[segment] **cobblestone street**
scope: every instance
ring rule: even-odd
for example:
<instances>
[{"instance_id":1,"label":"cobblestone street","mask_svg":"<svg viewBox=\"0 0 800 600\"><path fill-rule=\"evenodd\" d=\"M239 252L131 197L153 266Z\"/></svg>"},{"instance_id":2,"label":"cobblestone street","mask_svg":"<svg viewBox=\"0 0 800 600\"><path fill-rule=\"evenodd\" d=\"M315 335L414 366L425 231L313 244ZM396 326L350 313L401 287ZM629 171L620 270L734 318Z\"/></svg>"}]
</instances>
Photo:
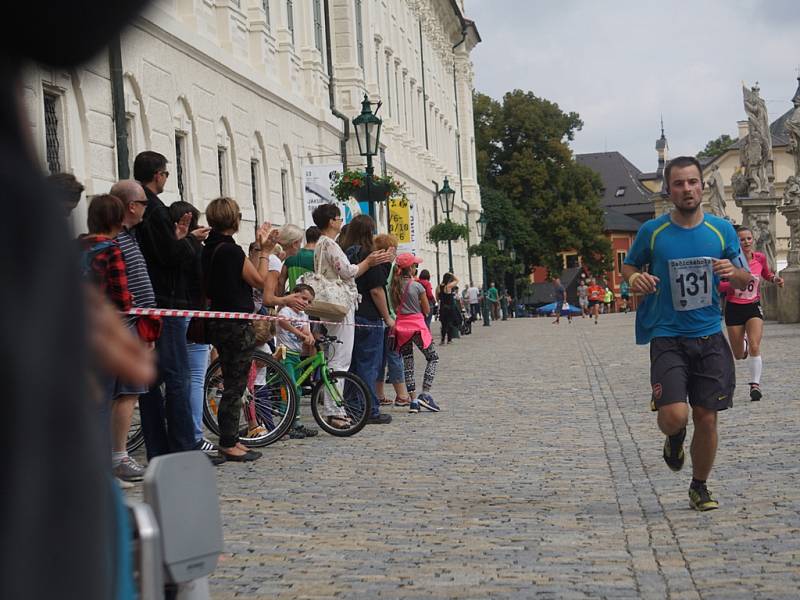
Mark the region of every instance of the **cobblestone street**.
<instances>
[{"instance_id":1,"label":"cobblestone street","mask_svg":"<svg viewBox=\"0 0 800 600\"><path fill-rule=\"evenodd\" d=\"M218 470L227 551L211 582L214 598L720 598L797 598L800 581L800 425L798 325L766 324L764 342L763 401L751 404L742 367L733 410L721 414L719 455L709 486L722 504L719 510L701 514L689 509L687 491L692 472L689 465L678 475L668 470L661 457L663 439L649 410L648 352L633 343L633 314L602 316L597 327L588 319L553 326L550 319L521 319L474 327L474 333L440 349L441 363L433 395L444 408L440 414L390 409L395 421L389 426L373 425L349 440L324 435L300 441L286 439L265 449L265 457L253 465L227 464Z\"/></svg>"}]
</instances>

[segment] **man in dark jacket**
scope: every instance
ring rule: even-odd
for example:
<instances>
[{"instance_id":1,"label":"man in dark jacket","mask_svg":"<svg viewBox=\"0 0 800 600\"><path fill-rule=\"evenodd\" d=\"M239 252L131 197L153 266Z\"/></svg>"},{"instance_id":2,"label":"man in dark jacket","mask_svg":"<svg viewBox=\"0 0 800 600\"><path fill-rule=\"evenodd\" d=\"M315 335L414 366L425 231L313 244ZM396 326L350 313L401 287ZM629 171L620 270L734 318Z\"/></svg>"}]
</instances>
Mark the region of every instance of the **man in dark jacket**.
<instances>
[{"instance_id":1,"label":"man in dark jacket","mask_svg":"<svg viewBox=\"0 0 800 600\"><path fill-rule=\"evenodd\" d=\"M156 152L146 151L137 155L134 164L134 178L142 184L148 201L142 222L137 228L137 236L144 256L159 308L188 309L187 273L195 262L195 248L187 237L190 212L176 224L171 218L168 209L157 196L164 190L168 176L166 157ZM196 445L190 402L189 360L186 343L187 318L165 318L161 335L156 344L158 367L158 378L148 393L140 397L140 412L148 459L164 454L194 449ZM161 389L162 382L165 387L165 395ZM202 236L202 231L192 232Z\"/></svg>"}]
</instances>

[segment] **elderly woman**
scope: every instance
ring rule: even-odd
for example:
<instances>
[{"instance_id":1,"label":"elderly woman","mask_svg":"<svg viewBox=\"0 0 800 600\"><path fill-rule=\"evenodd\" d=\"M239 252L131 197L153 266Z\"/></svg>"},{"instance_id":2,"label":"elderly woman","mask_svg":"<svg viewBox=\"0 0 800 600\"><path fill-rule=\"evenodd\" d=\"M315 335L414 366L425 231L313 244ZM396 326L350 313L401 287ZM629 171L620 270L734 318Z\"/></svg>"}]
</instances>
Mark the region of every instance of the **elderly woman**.
<instances>
[{"instance_id":1,"label":"elderly woman","mask_svg":"<svg viewBox=\"0 0 800 600\"><path fill-rule=\"evenodd\" d=\"M212 200L205 213L211 230L202 253L202 266L207 295L213 311L253 313L252 287L263 287L266 279L270 252L275 242L275 235L269 232L266 223L258 232L259 251L257 267L247 259L243 250L237 245L232 236L238 231L241 215L238 204L233 199L223 197ZM220 435L218 449L220 456L230 461L242 462L257 460L262 454L250 450L239 442L239 419L241 411L241 398L246 386L255 340L252 323L248 320L211 319L207 324L208 338L218 351L222 372L224 389L220 401L218 416Z\"/></svg>"},{"instance_id":2,"label":"elderly woman","mask_svg":"<svg viewBox=\"0 0 800 600\"><path fill-rule=\"evenodd\" d=\"M341 247L335 241L342 228L343 222L339 208L334 204L322 204L313 211L312 216L315 224L322 232L314 251L315 271L327 279L334 281L341 279L350 287L353 300L346 315L340 324L327 325L329 335L337 337L343 344L336 346L334 355L327 361L332 370L349 371L353 351L355 316L358 294L355 278L364 274L370 267L393 261L394 254L391 250L373 251L357 264L351 264ZM326 393L325 398L325 413L331 421L333 426L345 426L335 421L344 417Z\"/></svg>"}]
</instances>

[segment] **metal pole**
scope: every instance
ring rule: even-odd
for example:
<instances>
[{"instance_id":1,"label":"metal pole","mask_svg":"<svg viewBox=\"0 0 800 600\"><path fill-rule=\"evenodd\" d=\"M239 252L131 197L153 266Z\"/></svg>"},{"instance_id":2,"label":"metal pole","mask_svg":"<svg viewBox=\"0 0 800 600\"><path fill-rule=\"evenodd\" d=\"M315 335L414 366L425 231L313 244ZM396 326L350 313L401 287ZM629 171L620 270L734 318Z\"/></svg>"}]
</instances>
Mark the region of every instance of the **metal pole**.
<instances>
[{"instance_id":1,"label":"metal pole","mask_svg":"<svg viewBox=\"0 0 800 600\"><path fill-rule=\"evenodd\" d=\"M367 162L366 173L366 180L368 203L368 212L370 217L375 221L375 207L371 192L371 186L374 169L372 162L372 156L368 153L366 157Z\"/></svg>"},{"instance_id":2,"label":"metal pole","mask_svg":"<svg viewBox=\"0 0 800 600\"><path fill-rule=\"evenodd\" d=\"M448 239L447 243L448 245L448 258L449 272L452 273L454 272L453 264L452 249L452 242ZM450 214L449 210L446 214L446 218L447 222L450 222Z\"/></svg>"}]
</instances>

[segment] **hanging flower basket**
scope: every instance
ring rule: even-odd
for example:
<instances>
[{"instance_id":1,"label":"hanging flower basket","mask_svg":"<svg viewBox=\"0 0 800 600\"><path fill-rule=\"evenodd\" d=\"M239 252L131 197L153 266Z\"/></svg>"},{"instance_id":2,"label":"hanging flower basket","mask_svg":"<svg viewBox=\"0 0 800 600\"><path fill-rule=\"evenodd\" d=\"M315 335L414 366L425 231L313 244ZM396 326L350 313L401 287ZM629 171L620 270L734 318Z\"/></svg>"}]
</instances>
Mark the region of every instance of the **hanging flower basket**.
<instances>
[{"instance_id":1,"label":"hanging flower basket","mask_svg":"<svg viewBox=\"0 0 800 600\"><path fill-rule=\"evenodd\" d=\"M452 241L460 239L466 239L468 234L467 226L447 220L432 226L427 235L430 242L436 244L448 241Z\"/></svg>"},{"instance_id":2,"label":"hanging flower basket","mask_svg":"<svg viewBox=\"0 0 800 600\"><path fill-rule=\"evenodd\" d=\"M339 201L344 202L353 197L360 201L382 202L394 197L405 196L405 185L399 182L390 175L384 176L373 176L371 182L367 185L367 177L365 172L348 170L340 174L335 174L331 188L332 193Z\"/></svg>"}]
</instances>

